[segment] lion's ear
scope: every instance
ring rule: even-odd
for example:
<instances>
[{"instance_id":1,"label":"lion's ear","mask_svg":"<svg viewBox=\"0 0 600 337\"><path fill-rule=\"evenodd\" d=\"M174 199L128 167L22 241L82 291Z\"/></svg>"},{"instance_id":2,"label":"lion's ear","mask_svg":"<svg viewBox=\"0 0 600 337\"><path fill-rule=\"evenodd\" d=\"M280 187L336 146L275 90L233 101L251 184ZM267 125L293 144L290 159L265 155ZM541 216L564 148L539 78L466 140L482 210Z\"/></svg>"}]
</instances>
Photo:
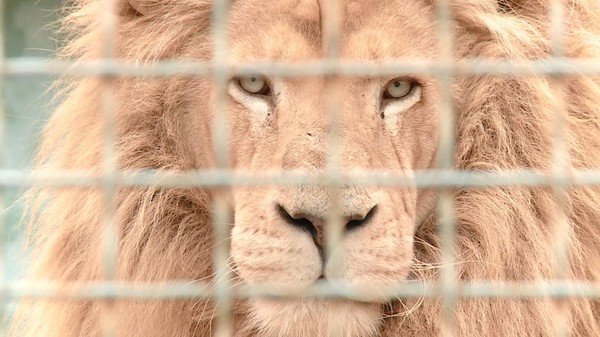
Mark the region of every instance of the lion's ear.
<instances>
[{"instance_id":1,"label":"lion's ear","mask_svg":"<svg viewBox=\"0 0 600 337\"><path fill-rule=\"evenodd\" d=\"M150 1L148 0L126 0L133 9L139 13L139 14L144 15L148 14L148 13L150 9Z\"/></svg>"}]
</instances>

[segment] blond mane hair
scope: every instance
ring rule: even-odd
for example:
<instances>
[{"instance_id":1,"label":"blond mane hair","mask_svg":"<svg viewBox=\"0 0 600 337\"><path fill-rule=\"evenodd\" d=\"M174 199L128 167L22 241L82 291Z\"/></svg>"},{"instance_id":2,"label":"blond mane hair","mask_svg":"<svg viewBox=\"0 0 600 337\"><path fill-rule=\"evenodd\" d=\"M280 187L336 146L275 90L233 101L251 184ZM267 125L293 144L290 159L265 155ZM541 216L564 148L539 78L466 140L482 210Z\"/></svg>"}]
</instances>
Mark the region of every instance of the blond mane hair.
<instances>
[{"instance_id":1,"label":"blond mane hair","mask_svg":"<svg viewBox=\"0 0 600 337\"><path fill-rule=\"evenodd\" d=\"M524 168L551 171L554 128L555 83L547 77L474 75L457 78L454 93L457 114L455 160L456 168L489 171ZM559 216L551 188L512 186L456 190L457 252L456 272L461 280L535 281L553 279L555 272L553 220ZM212 274L211 191L198 188L165 188L151 187L119 188L115 196L119 251L116 275L120 281L158 282L170 280L209 280ZM191 88L194 80L186 77L148 78L116 78L115 95L117 164L120 169L184 170L213 167L210 119L196 132L204 148L197 150L181 140L187 137L185 124L179 116L186 108L186 97L207 88ZM30 236L32 259L28 280L91 281L102 279L101 246L104 196L98 187L47 189L35 187L29 192L33 227ZM547 58L552 52L548 19L549 1L537 0L524 1L460 0L451 2L456 29L456 58L486 57L521 61ZM191 56L209 61L211 54L210 24L211 0L167 0L147 2L155 7L142 17L124 1L115 16L118 22L116 51L121 59L144 62ZM600 304L591 298L564 299L560 307L551 299L507 299L481 298L458 300L455 310L457 336L554 336L560 316L568 322L572 336L600 336ZM103 149L102 80L95 78L72 78L67 80L66 95L44 129L38 160L38 169L101 169ZM119 336L210 336L214 305L205 301L176 299L168 300L114 300ZM600 168L600 80L596 77L565 75L566 107L564 117L567 123L565 142L570 158L569 167L577 169ZM13 336L95 336L99 334L101 305L95 301L23 300L20 304L11 329ZM566 199L566 213L570 228L568 279L598 282L600 278L600 190L593 186L570 187ZM103 0L75 0L63 25L72 36L61 57L88 61L101 55ZM600 57L600 4L590 0L565 0L565 56L572 58ZM410 313L384 318L380 332L382 336L433 336L439 334L442 317L440 301L432 299L399 301L399 308L411 308ZM412 273L422 279L435 280L440 259L436 216L433 210L417 228L414 247L416 263ZM245 324L245 306L241 303L234 311L236 336L250 336L256 333Z\"/></svg>"}]
</instances>

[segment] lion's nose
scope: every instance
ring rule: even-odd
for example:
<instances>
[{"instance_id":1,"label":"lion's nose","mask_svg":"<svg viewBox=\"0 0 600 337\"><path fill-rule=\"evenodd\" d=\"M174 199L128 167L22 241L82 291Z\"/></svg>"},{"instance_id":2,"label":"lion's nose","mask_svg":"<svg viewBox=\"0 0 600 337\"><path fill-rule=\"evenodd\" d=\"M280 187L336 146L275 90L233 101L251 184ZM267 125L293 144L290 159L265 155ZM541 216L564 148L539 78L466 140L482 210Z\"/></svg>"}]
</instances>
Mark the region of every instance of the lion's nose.
<instances>
[{"instance_id":1,"label":"lion's nose","mask_svg":"<svg viewBox=\"0 0 600 337\"><path fill-rule=\"evenodd\" d=\"M325 244L325 236L327 220L320 217L309 214L301 213L295 213L289 212L286 208L281 205L277 205L277 211L280 217L289 225L305 230L310 233L316 246L321 250L322 250ZM358 213L344 217L345 223L344 231L349 232L360 228L367 225L374 216L377 210L377 206L373 206L366 212Z\"/></svg>"}]
</instances>

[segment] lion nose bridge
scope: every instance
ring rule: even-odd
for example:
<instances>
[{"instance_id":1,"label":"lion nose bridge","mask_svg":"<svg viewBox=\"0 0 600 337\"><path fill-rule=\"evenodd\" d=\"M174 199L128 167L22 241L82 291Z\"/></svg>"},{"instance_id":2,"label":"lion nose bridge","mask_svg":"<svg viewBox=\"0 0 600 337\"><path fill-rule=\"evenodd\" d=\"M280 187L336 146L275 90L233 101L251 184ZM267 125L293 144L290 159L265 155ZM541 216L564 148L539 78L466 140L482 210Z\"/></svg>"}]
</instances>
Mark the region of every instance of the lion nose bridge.
<instances>
[{"instance_id":1,"label":"lion nose bridge","mask_svg":"<svg viewBox=\"0 0 600 337\"><path fill-rule=\"evenodd\" d=\"M311 235L316 246L321 249L325 246L327 229L328 224L333 216L340 216L343 234L369 225L377 210L377 206L375 202L370 196L360 189L351 187L336 191L331 188L316 186L304 186L286 191L279 199L275 207L277 214L283 225L303 230Z\"/></svg>"},{"instance_id":2,"label":"lion nose bridge","mask_svg":"<svg viewBox=\"0 0 600 337\"><path fill-rule=\"evenodd\" d=\"M366 169L372 166L376 158L378 152L376 148L370 148L366 144L368 140L362 135L350 134L347 132L340 133L337 140L332 144L332 140L328 138L327 130L317 127L313 126L302 128L302 132L295 135L288 140L284 140L284 144L280 158L281 168L285 170L293 170L297 169L322 172L329 170L336 174L344 175L358 169Z\"/></svg>"}]
</instances>

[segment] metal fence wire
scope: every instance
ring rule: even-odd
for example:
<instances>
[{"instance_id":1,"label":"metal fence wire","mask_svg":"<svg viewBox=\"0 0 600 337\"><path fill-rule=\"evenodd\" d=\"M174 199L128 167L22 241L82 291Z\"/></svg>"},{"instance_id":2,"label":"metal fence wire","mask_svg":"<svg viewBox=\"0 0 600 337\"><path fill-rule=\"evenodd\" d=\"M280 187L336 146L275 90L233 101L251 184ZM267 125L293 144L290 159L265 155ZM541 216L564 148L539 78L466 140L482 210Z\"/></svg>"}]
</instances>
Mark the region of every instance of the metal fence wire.
<instances>
[{"instance_id":1,"label":"metal fence wire","mask_svg":"<svg viewBox=\"0 0 600 337\"><path fill-rule=\"evenodd\" d=\"M5 277L0 284L0 298L7 300L24 298L83 299L163 299L200 298L218 301L215 336L232 336L232 308L235 299L262 296L273 298L306 297L369 299L375 297L419 297L440 298L443 303L443 335L452 337L455 320L453 309L458 298L589 298L600 299L600 286L591 282L570 282L565 280L569 230L564 210L564 195L569 186L600 185L600 170L565 170L567 156L564 135L564 99L555 108L553 169L550 173L527 169L493 172L455 170L453 160L456 114L453 110L452 84L456 77L464 75L547 76L557 83L556 97L564 96L562 81L566 75L600 75L600 63L596 60L564 58L563 45L565 31L564 4L559 0L551 0L550 28L552 43L552 57L528 62L488 59L454 60L451 0L435 0L439 40L439 60L407 59L382 62L358 62L340 59L342 0L322 1L323 35L328 47L324 59L290 64L284 62L243 64L232 67L226 63L228 48L226 29L229 0L214 0L211 23L215 40L213 61L172 60L143 64L120 60L114 55L115 21L113 13L115 1L107 0L104 7L102 59L72 62L62 60L27 58L0 58L0 68L4 77L19 77L49 75L98 76L104 78L103 105L105 147L101 173L78 170L51 172L0 170L0 190L33 186L54 188L101 186L104 195L103 280L90 283L9 282ZM127 283L114 281L118 239L115 227L115 191L120 187L150 186L173 187L220 187L312 184L334 188L349 182L364 185L430 188L439 189L438 213L442 260L440 282L407 282L381 289L359 289L335 280L319 282L300 293L289 293L268 288L233 284L227 268L229 227L228 200L217 193L213 200L213 234L216 243L213 254L213 268L217 272L214 285L192 280L152 283ZM131 76L148 78L178 76L212 76L217 89L215 112L226 110L227 87L231 74L248 75L258 73L268 76L357 76L411 73L437 76L439 86L439 133L437 168L417 171L411 176L391 170L373 170L353 174L341 172L337 148L340 139L336 95L328 95L329 151L326 168L322 173L306 174L294 171L242 172L228 167L229 126L224 114L213 114L213 150L217 157L215 168L181 172L155 172L146 170L121 172L116 168L115 96L115 76ZM478 281L466 282L457 280L454 270L456 226L454 215L453 188L494 187L500 186L542 186L552 188L557 198L557 207L563 210L563 216L556 219L555 254L557 261L556 279L539 282ZM111 305L104 307L104 337L114 333ZM328 233L328 245L337 245L340 233L332 229ZM568 336L566 328L557 336ZM0 46L4 45L1 32Z\"/></svg>"}]
</instances>

